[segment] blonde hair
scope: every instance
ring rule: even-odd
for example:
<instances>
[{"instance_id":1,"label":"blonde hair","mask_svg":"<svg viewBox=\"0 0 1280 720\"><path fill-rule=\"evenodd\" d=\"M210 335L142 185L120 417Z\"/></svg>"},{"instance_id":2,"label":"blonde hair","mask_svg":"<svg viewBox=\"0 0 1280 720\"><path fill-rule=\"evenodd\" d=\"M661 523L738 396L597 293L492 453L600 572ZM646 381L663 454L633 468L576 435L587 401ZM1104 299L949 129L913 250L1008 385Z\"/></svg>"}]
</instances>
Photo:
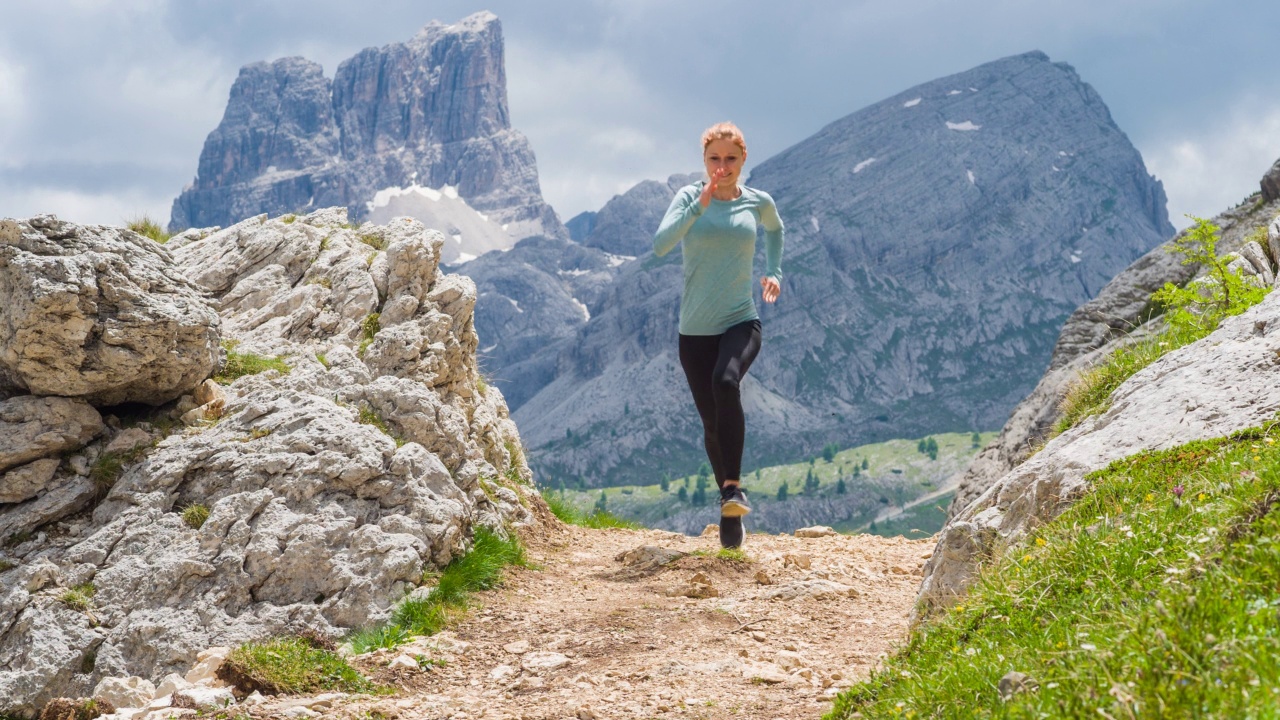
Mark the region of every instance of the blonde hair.
<instances>
[{"instance_id":1,"label":"blonde hair","mask_svg":"<svg viewBox=\"0 0 1280 720\"><path fill-rule=\"evenodd\" d=\"M745 154L746 150L745 140L742 131L734 124L730 122L720 122L706 129L702 135L702 146L705 151L709 144L716 140L728 140L733 142L739 146Z\"/></svg>"}]
</instances>

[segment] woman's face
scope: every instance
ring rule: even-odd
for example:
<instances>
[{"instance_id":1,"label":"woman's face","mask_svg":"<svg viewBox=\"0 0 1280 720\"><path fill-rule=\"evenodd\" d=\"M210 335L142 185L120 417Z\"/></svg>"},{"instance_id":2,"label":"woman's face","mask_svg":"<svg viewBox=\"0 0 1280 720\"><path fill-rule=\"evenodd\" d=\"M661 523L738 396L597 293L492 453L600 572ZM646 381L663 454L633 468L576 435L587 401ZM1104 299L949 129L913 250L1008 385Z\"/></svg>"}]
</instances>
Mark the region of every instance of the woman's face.
<instances>
[{"instance_id":1,"label":"woman's face","mask_svg":"<svg viewBox=\"0 0 1280 720\"><path fill-rule=\"evenodd\" d=\"M717 139L711 141L704 150L704 162L707 175L714 180L718 179L718 187L736 187L747 153L733 141L725 139Z\"/></svg>"}]
</instances>

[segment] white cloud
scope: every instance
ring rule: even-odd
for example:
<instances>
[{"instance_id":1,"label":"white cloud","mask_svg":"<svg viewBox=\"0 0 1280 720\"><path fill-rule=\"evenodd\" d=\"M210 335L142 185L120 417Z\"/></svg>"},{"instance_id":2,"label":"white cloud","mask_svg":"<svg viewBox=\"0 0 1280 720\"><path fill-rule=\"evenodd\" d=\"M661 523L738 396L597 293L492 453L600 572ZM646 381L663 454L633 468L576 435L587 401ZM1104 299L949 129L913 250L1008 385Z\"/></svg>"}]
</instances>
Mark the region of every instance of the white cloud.
<instances>
[{"instance_id":1,"label":"white cloud","mask_svg":"<svg viewBox=\"0 0 1280 720\"><path fill-rule=\"evenodd\" d=\"M1178 133L1169 133L1148 143L1143 153L1149 170L1163 181L1169 200L1170 219L1179 229L1188 226L1187 213L1202 217L1211 217L1236 204L1251 193L1258 191L1260 178L1280 156L1280 103L1251 97L1240 100L1227 110L1216 115L1217 121Z\"/></svg>"},{"instance_id":2,"label":"white cloud","mask_svg":"<svg viewBox=\"0 0 1280 720\"><path fill-rule=\"evenodd\" d=\"M24 85L24 69L0 57L0 146L17 133L25 115L26 99Z\"/></svg>"},{"instance_id":3,"label":"white cloud","mask_svg":"<svg viewBox=\"0 0 1280 720\"><path fill-rule=\"evenodd\" d=\"M163 225L168 223L172 196L161 195L138 188L110 190L96 193L45 187L20 188L0 187L4 200L0 217L25 218L41 214L53 214L64 220L85 224L99 224L121 226L130 220L146 215Z\"/></svg>"},{"instance_id":4,"label":"white cloud","mask_svg":"<svg viewBox=\"0 0 1280 720\"><path fill-rule=\"evenodd\" d=\"M527 135L536 153L543 196L565 220L584 210L596 210L615 195L646 179L663 179L675 172L689 172L699 168L698 136L702 129L697 111L683 115L673 112L655 90L644 84L624 60L606 49L563 50L507 41L508 90L513 126Z\"/></svg>"}]
</instances>

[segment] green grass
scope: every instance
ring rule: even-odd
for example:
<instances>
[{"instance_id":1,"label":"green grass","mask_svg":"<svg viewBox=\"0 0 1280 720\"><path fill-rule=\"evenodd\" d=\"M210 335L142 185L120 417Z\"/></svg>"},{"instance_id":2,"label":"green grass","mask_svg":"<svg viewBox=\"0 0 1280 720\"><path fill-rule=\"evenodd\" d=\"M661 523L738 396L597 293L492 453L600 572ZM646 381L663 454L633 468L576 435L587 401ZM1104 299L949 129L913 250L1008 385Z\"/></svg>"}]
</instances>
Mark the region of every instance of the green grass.
<instances>
[{"instance_id":1,"label":"green grass","mask_svg":"<svg viewBox=\"0 0 1280 720\"><path fill-rule=\"evenodd\" d=\"M751 561L748 555L740 548L721 548L716 554L716 558L738 563L750 563Z\"/></svg>"},{"instance_id":2,"label":"green grass","mask_svg":"<svg viewBox=\"0 0 1280 720\"><path fill-rule=\"evenodd\" d=\"M166 232L162 226L147 215L129 220L126 225L128 229L161 244L166 243L172 236L170 233Z\"/></svg>"},{"instance_id":3,"label":"green grass","mask_svg":"<svg viewBox=\"0 0 1280 720\"><path fill-rule=\"evenodd\" d=\"M357 356L363 357L369 345L373 342L374 338L381 328L380 323L380 313L375 312L367 316L362 323L361 327L362 333L362 338L357 349Z\"/></svg>"},{"instance_id":4,"label":"green grass","mask_svg":"<svg viewBox=\"0 0 1280 720\"><path fill-rule=\"evenodd\" d=\"M947 509L956 493L952 492L909 509L899 516L892 517L882 522L872 522L864 531L869 534L885 537L901 536L913 539L928 538L944 526L947 515ZM845 529L838 524L833 526L837 530Z\"/></svg>"},{"instance_id":5,"label":"green grass","mask_svg":"<svg viewBox=\"0 0 1280 720\"><path fill-rule=\"evenodd\" d=\"M58 600L70 609L82 612L86 612L92 608L92 600L96 593L96 587L90 582L86 582L69 589L59 595Z\"/></svg>"},{"instance_id":6,"label":"green grass","mask_svg":"<svg viewBox=\"0 0 1280 720\"><path fill-rule=\"evenodd\" d=\"M115 452L103 452L92 465L90 469L90 478L94 483L99 497L104 497L108 491L112 488L122 474L126 465L136 461L144 456L149 446L143 445L127 451Z\"/></svg>"},{"instance_id":7,"label":"green grass","mask_svg":"<svg viewBox=\"0 0 1280 720\"><path fill-rule=\"evenodd\" d=\"M251 353L239 353L234 348L239 344L233 341L225 341L223 346L227 354L226 363L218 374L212 378L221 385L227 385L244 376L257 374L271 370L275 370L282 374L290 373L291 367L280 358L263 356Z\"/></svg>"},{"instance_id":8,"label":"green grass","mask_svg":"<svg viewBox=\"0 0 1280 720\"><path fill-rule=\"evenodd\" d=\"M184 508L180 514L185 524L192 529L200 529L210 514L210 510L207 506L200 504L191 504Z\"/></svg>"},{"instance_id":9,"label":"green grass","mask_svg":"<svg viewBox=\"0 0 1280 720\"><path fill-rule=\"evenodd\" d=\"M2 573L15 568L18 567L18 564L14 562L7 559L0 558L0 573Z\"/></svg>"},{"instance_id":10,"label":"green grass","mask_svg":"<svg viewBox=\"0 0 1280 720\"><path fill-rule=\"evenodd\" d=\"M320 647L305 638L289 637L245 644L233 649L227 660L228 670L236 685L246 691L257 690L265 694L297 694L323 692L370 693L386 692L362 676L337 653Z\"/></svg>"},{"instance_id":11,"label":"green grass","mask_svg":"<svg viewBox=\"0 0 1280 720\"><path fill-rule=\"evenodd\" d=\"M435 586L425 598L406 599L396 607L389 622L383 625L354 632L347 640L357 655L380 648L394 647L417 635L432 635L443 629L469 607L471 594L496 587L502 580L504 568L510 565L528 566L524 550L516 538L505 539L484 527L476 527L473 547L469 552L450 563L439 575ZM424 582L431 579L431 574L424 574Z\"/></svg>"},{"instance_id":12,"label":"green grass","mask_svg":"<svg viewBox=\"0 0 1280 720\"><path fill-rule=\"evenodd\" d=\"M1274 423L1227 438L1195 442L1169 450L1137 454L1090 475L1091 490L1067 511L992 561L960 604L914 629L904 646L866 681L841 694L828 718L948 718L1100 718L1168 717L1243 718L1275 717L1280 695L1280 504L1280 425ZM1001 677L1015 669L1037 680L1039 691L1002 700L996 688Z\"/></svg>"},{"instance_id":13,"label":"green grass","mask_svg":"<svg viewBox=\"0 0 1280 720\"><path fill-rule=\"evenodd\" d=\"M1124 381L1169 352L1205 336L1207 333L1163 333L1114 350L1104 361L1082 373L1069 387L1059 407L1061 414L1053 429L1053 435L1061 434L1087 417L1104 413L1110 408L1110 396Z\"/></svg>"},{"instance_id":14,"label":"green grass","mask_svg":"<svg viewBox=\"0 0 1280 720\"><path fill-rule=\"evenodd\" d=\"M643 529L642 525L636 522L619 517L608 511L603 511L596 509L589 511L580 510L577 506L558 493L545 489L541 493L549 508L556 517L566 524L596 529L609 528L634 529Z\"/></svg>"},{"instance_id":15,"label":"green grass","mask_svg":"<svg viewBox=\"0 0 1280 720\"><path fill-rule=\"evenodd\" d=\"M358 237L359 241L377 250L385 250L388 244L385 238L374 234L359 234Z\"/></svg>"},{"instance_id":16,"label":"green grass","mask_svg":"<svg viewBox=\"0 0 1280 720\"><path fill-rule=\"evenodd\" d=\"M358 410L358 422L372 426L393 439L398 447L403 446L405 442L403 439L393 433L387 423L377 412L367 405L361 405Z\"/></svg>"}]
</instances>

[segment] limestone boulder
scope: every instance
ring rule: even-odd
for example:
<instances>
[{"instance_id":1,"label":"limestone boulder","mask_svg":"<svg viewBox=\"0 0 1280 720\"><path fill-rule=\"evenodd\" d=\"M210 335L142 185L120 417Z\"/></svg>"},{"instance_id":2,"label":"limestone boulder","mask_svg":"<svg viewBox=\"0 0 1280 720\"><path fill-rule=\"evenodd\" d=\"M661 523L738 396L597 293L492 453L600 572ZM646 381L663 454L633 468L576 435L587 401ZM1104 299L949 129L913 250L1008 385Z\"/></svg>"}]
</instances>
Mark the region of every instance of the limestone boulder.
<instances>
[{"instance_id":1,"label":"limestone boulder","mask_svg":"<svg viewBox=\"0 0 1280 720\"><path fill-rule=\"evenodd\" d=\"M78 449L103 432L105 427L101 415L90 405L82 400L59 397L40 397L25 395L0 401L0 472L49 456ZM16 502L13 500L0 500L0 502ZM0 323L5 322L0 314Z\"/></svg>"},{"instance_id":2,"label":"limestone boulder","mask_svg":"<svg viewBox=\"0 0 1280 720\"><path fill-rule=\"evenodd\" d=\"M1056 517L1087 490L1086 475L1118 459L1146 450L1164 449L1195 440L1222 436L1270 420L1280 408L1280 385L1274 381L1280 366L1280 294L1273 293L1243 315L1225 319L1219 329L1204 339L1174 351L1129 378L1112 395L1109 411L1084 420L1049 442L1040 452L998 480L947 524L926 567L917 610L922 614L953 603L975 577L979 563L999 547L1016 542L1034 528Z\"/></svg>"},{"instance_id":3,"label":"limestone boulder","mask_svg":"<svg viewBox=\"0 0 1280 720\"><path fill-rule=\"evenodd\" d=\"M163 437L154 426L119 429L76 453L35 497L0 508L0 533L37 527L66 516L68 498L93 511L49 534L4 550L20 568L0 575L0 713L25 713L50 696L88 696L103 678L137 677L185 692L172 677L193 681L210 672L208 648L310 630L332 637L384 620L398 601L419 587L424 569L442 567L467 548L478 524L499 530L534 522L522 494L533 492L519 437L500 391L481 385L475 359L474 284L439 272L439 234L409 220L354 232L341 211L320 211L290 220L255 218L218 232L188 233L174 253L177 264L210 295L236 353L276 356L287 368L242 376L224 385L198 382L168 413L175 418L217 405L216 416ZM145 448L110 486L94 486L89 465L111 448L120 453ZM88 581L97 589L89 608L75 612L57 600L62 592ZM184 521L183 510L195 504L209 508L208 518L196 528ZM400 301L395 324L384 327L375 321L392 301ZM14 451L11 472L34 473L34 461ZM24 407L35 400L12 398L3 407ZM46 438L40 454L61 446Z\"/></svg>"},{"instance_id":4,"label":"limestone boulder","mask_svg":"<svg viewBox=\"0 0 1280 720\"><path fill-rule=\"evenodd\" d=\"M8 503L17 503L34 497L46 488L53 479L61 461L56 458L44 458L13 469L0 475L0 505Z\"/></svg>"},{"instance_id":5,"label":"limestone boulder","mask_svg":"<svg viewBox=\"0 0 1280 720\"><path fill-rule=\"evenodd\" d=\"M0 387L33 394L80 397L97 406L132 402L160 405L190 390L214 371L219 355L219 318L196 287L174 266L172 256L163 245L122 228L76 225L47 215L20 221L0 220L0 335Z\"/></svg>"}]
</instances>

